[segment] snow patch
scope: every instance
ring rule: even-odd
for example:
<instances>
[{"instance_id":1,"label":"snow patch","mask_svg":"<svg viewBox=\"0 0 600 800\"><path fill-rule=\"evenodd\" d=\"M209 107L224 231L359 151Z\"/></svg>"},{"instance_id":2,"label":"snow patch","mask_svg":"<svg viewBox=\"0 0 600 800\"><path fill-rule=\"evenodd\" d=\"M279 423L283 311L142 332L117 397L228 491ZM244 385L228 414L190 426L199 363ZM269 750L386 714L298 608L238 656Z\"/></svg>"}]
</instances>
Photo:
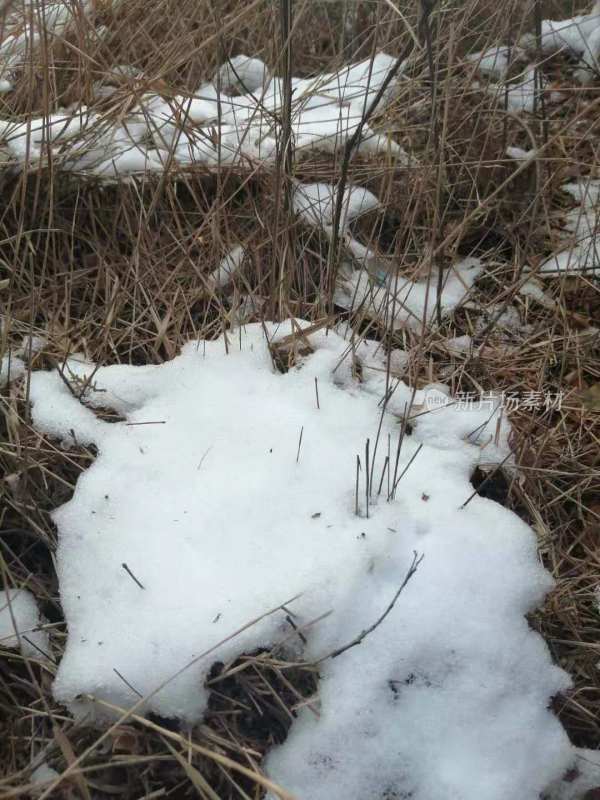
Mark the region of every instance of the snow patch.
<instances>
[{"instance_id":1,"label":"snow patch","mask_svg":"<svg viewBox=\"0 0 600 800\"><path fill-rule=\"evenodd\" d=\"M488 48L486 50L473 53L467 56L468 61L476 64L478 71L483 74L499 79L503 79L506 75L512 63L524 55L522 49L518 47L502 45Z\"/></svg>"},{"instance_id":2,"label":"snow patch","mask_svg":"<svg viewBox=\"0 0 600 800\"><path fill-rule=\"evenodd\" d=\"M374 279L367 263L367 268L359 270L341 269L334 297L335 303L341 307L359 313L369 319L374 319L395 330L406 327L417 330L424 324L430 325L436 317L437 295L437 275L430 280L412 281L396 275L378 272ZM483 268L480 259L468 257L458 262L444 273L443 278L440 305L443 316L447 316L462 303Z\"/></svg>"},{"instance_id":3,"label":"snow patch","mask_svg":"<svg viewBox=\"0 0 600 800\"><path fill-rule=\"evenodd\" d=\"M508 429L497 402L467 409L455 405L444 386L414 390L399 379L388 382L381 343L363 341L355 347L345 338L299 321L250 325L217 340L189 342L178 357L160 366L95 366L79 359L68 363L67 377L92 377L80 404L68 391L57 372L34 372L31 379L32 416L37 429L60 438L93 442L99 450L95 462L79 478L72 499L53 513L59 536L57 565L69 636L54 686L55 697L79 714L103 710L90 696L128 708L144 696L139 708L195 721L206 707L205 677L212 663L291 637L285 611L263 614L285 602L300 627L331 611L330 615L305 629L306 647L299 642L294 656L317 660L346 644L379 618L396 593L417 551L424 558L390 614L360 645L321 663L321 716L303 709L286 742L268 757L271 778L306 800L410 795L415 800L505 800L508 796L532 800L561 775L574 756L566 736L548 707L549 698L568 687L567 675L552 664L548 649L523 616L538 604L553 582L537 561L535 535L515 514L475 495L469 478L477 464L500 461L508 456ZM301 342L297 359L284 374L274 367L273 352L295 337ZM109 405L123 415L125 421L109 424L95 417L94 407ZM402 415L411 412L412 432L406 431L397 456ZM358 496L355 492L357 454L361 459Z\"/></svg>"},{"instance_id":4,"label":"snow patch","mask_svg":"<svg viewBox=\"0 0 600 800\"><path fill-rule=\"evenodd\" d=\"M581 204L567 212L565 222L566 237L570 244L544 260L539 267L539 276L553 275L562 273L595 275L600 274L600 207L599 203L600 193L600 180L583 180L577 182L564 184L562 188Z\"/></svg>"},{"instance_id":5,"label":"snow patch","mask_svg":"<svg viewBox=\"0 0 600 800\"><path fill-rule=\"evenodd\" d=\"M133 108L116 123L110 117L96 114L83 105L74 110L60 109L54 114L21 122L0 119L0 137L4 139L13 157L12 167L19 169L46 160L48 151L52 151L53 163L73 173L93 175L112 182L123 176L142 175L197 166L212 169L222 165L274 164L277 152L277 141L281 139L281 114L284 98L283 80L271 76L265 64L257 58L238 56L223 64L211 83L205 83L191 96L177 96L167 99L157 94L147 93L138 99ZM293 95L291 125L294 146L297 151L316 148L332 152L342 145L361 128L357 151L367 154L386 153L402 163L408 163L408 156L396 142L361 123L366 111L397 62L392 56L380 52L372 58L314 78L292 78ZM382 111L394 96L396 78L383 95L380 106ZM110 88L103 85L98 88L103 97Z\"/></svg>"},{"instance_id":6,"label":"snow patch","mask_svg":"<svg viewBox=\"0 0 600 800\"><path fill-rule=\"evenodd\" d=\"M19 649L24 656L38 660L46 658L49 652L49 644L47 632L39 629L41 621L35 598L32 593L25 589L0 590L0 648Z\"/></svg>"},{"instance_id":7,"label":"snow patch","mask_svg":"<svg viewBox=\"0 0 600 800\"><path fill-rule=\"evenodd\" d=\"M333 227L335 211L337 200L337 188L330 184L320 183L298 184L295 188L292 201L294 212L308 224L329 228ZM379 199L367 189L353 185L345 188L342 198L341 224L344 229L355 218L381 206Z\"/></svg>"},{"instance_id":8,"label":"snow patch","mask_svg":"<svg viewBox=\"0 0 600 800\"><path fill-rule=\"evenodd\" d=\"M0 389L5 388L9 383L14 381L21 377L26 371L25 365L20 357L9 355L4 355L0 361Z\"/></svg>"},{"instance_id":9,"label":"snow patch","mask_svg":"<svg viewBox=\"0 0 600 800\"><path fill-rule=\"evenodd\" d=\"M59 777L59 773L44 762L34 769L31 774L31 782L35 784L44 784L52 782Z\"/></svg>"}]
</instances>

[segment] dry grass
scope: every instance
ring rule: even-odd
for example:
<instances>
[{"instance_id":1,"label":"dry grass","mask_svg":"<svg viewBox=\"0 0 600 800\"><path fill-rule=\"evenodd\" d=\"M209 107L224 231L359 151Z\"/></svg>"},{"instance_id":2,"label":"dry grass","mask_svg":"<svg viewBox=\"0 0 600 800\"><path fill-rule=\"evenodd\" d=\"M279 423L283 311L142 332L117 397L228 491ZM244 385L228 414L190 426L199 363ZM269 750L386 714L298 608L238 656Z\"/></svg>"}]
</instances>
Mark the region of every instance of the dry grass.
<instances>
[{"instance_id":1,"label":"dry grass","mask_svg":"<svg viewBox=\"0 0 600 800\"><path fill-rule=\"evenodd\" d=\"M416 57L395 103L377 115L374 126L389 131L420 161L408 170L383 157L349 160L348 178L379 193L386 209L360 221L358 234L386 254L402 275L433 275L458 255L481 255L487 266L465 305L438 329L392 333L356 318L359 330L410 352L410 383L445 381L456 391L563 392L562 410L518 410L510 415L521 469L517 478L497 478L485 488L531 523L539 536L541 556L558 583L533 621L573 680L573 690L554 704L574 743L594 748L600 744L600 620L596 590L600 577L600 431L598 412L586 408L580 392L600 381L600 342L590 323L600 321L600 285L591 278L550 278L544 283L555 308L546 308L519 294L525 264L535 267L556 242L561 215L570 203L558 187L568 177L596 175L600 142L598 116L599 82L585 90L569 81L567 60L550 59L543 68L560 83L564 99L522 123L474 86L464 52L534 29L533 3L447 2L433 19L435 106L425 51ZM2 304L1 352L33 333L47 338L42 351L27 353L31 369L60 365L70 352L81 351L98 363L162 363L192 337L215 337L232 324L241 293L255 298L256 319L294 315L318 322L331 311L326 272L332 261L328 240L282 213L285 176L269 170L196 171L110 186L75 180L48 165L21 174L0 173L0 300ZM296 711L316 692L316 671L282 661L278 653L250 655L212 675L213 694L207 719L191 731L174 730L169 720L130 720L105 736L74 723L51 696L52 671L7 651L0 656L0 797L28 796L31 760L47 747L46 761L69 776L56 792L81 796L255 798L262 796L260 761L270 745L284 737ZM91 86L117 64L130 63L143 70L142 81L122 81L118 96L124 105L146 88L169 96L206 80L226 56L241 52L260 57L281 73L283 53L279 7L267 1L210 3L203 0L133 0L115 9L98 0L94 16L80 17L63 41L41 45L20 74L15 92L1 97L1 116L40 113L77 99L92 100ZM30 428L25 389L13 385L0 399L2 494L0 567L4 584L26 585L35 593L49 622L54 660L59 660L66 636L53 560L57 537L48 512L70 497L78 477L95 455L82 447L66 451ZM295 2L291 49L294 74L308 75L381 50L399 55L418 29L417 4L399 3L405 20L384 2L360 2L351 32L343 34L344 3ZM214 292L206 278L228 249L241 242L250 254L231 294ZM342 157L312 152L291 164L295 178L337 181ZM505 155L505 145L545 147L537 161L519 171ZM446 337L470 333L477 347L472 353L454 357L445 346ZM568 14L584 4L547 3L543 16ZM504 329L497 309L514 305L520 324ZM94 25L107 24L110 36L99 40Z\"/></svg>"}]
</instances>

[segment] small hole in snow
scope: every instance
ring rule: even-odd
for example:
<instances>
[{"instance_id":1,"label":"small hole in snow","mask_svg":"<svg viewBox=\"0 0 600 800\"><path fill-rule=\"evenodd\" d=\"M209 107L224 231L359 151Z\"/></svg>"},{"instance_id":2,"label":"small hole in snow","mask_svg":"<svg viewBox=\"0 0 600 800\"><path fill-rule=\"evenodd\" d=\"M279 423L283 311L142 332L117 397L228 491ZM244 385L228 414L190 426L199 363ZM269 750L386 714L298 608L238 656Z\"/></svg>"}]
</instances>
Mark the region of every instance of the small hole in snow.
<instances>
[{"instance_id":1,"label":"small hole in snow","mask_svg":"<svg viewBox=\"0 0 600 800\"><path fill-rule=\"evenodd\" d=\"M507 505L510 489L510 482L502 469L498 469L493 473L486 473L478 467L476 468L471 477L471 483L476 492L482 497L493 500L503 505Z\"/></svg>"},{"instance_id":2,"label":"small hole in snow","mask_svg":"<svg viewBox=\"0 0 600 800\"><path fill-rule=\"evenodd\" d=\"M181 731L181 724L178 719L174 718L165 717L154 712L149 712L146 717L152 722L167 730L177 733Z\"/></svg>"}]
</instances>

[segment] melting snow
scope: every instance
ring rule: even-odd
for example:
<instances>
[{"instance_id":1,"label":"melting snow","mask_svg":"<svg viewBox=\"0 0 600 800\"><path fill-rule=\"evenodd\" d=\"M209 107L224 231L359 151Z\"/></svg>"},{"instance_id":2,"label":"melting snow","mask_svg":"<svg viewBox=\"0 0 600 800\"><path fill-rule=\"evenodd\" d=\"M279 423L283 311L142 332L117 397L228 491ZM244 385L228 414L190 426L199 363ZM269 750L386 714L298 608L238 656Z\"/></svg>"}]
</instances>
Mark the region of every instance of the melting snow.
<instances>
[{"instance_id":1,"label":"melting snow","mask_svg":"<svg viewBox=\"0 0 600 800\"><path fill-rule=\"evenodd\" d=\"M534 159L537 154L537 150L535 149L524 150L523 148L512 146L506 147L506 153L509 158L519 161L529 161Z\"/></svg>"},{"instance_id":2,"label":"melting snow","mask_svg":"<svg viewBox=\"0 0 600 800\"><path fill-rule=\"evenodd\" d=\"M519 47L499 46L495 46L482 51L471 54L467 57L469 61L476 64L479 72L500 79L505 77L511 64L523 55L523 51Z\"/></svg>"},{"instance_id":3,"label":"melting snow","mask_svg":"<svg viewBox=\"0 0 600 800\"><path fill-rule=\"evenodd\" d=\"M576 16L561 20L543 20L541 26L541 47L543 52L550 54L563 50L578 58L581 65L577 76L585 82L598 73L598 58L600 54L600 2L596 2L589 14ZM530 34L523 37L522 45L532 47L537 47L537 43L534 35Z\"/></svg>"},{"instance_id":4,"label":"melting snow","mask_svg":"<svg viewBox=\"0 0 600 800\"><path fill-rule=\"evenodd\" d=\"M318 183L302 184L298 183L294 191L293 198L293 209L307 224L323 226L327 231L333 227L337 197L336 187L330 184ZM365 188L358 186L349 186L344 191L342 201L341 226L345 227L355 218L379 207L380 203L379 199Z\"/></svg>"},{"instance_id":5,"label":"melting snow","mask_svg":"<svg viewBox=\"0 0 600 800\"><path fill-rule=\"evenodd\" d=\"M582 83L587 83L600 75L600 0L596 1L589 14L579 15L561 20L542 20L539 43L542 53L550 55L564 50L580 61L574 77ZM527 33L521 37L518 45L511 48L507 45L494 46L467 56L468 60L475 63L479 72L484 75L500 80L506 77L510 67L514 61L522 58L526 50L538 50L538 41L535 34ZM530 86L534 65L530 65L524 81L518 86L508 85L508 103L510 108L517 111L532 111L535 92L534 87ZM504 92L504 86L491 87L501 96Z\"/></svg>"},{"instance_id":6,"label":"melting snow","mask_svg":"<svg viewBox=\"0 0 600 800\"><path fill-rule=\"evenodd\" d=\"M517 78L515 82L495 84L490 84L486 87L488 92L493 94L498 102L506 102L507 108L513 111L531 113L535 110L537 97L548 89L548 83L540 70L536 79L536 65L529 65ZM551 100L559 99L560 95L555 91L546 96Z\"/></svg>"},{"instance_id":7,"label":"melting snow","mask_svg":"<svg viewBox=\"0 0 600 800\"><path fill-rule=\"evenodd\" d=\"M600 245L599 212L600 180L583 180L578 182L565 184L562 188L581 204L567 212L565 220L565 228L570 242L569 246L548 257L540 266L539 275L549 275L563 273L575 274L582 273L590 275L600 274Z\"/></svg>"},{"instance_id":8,"label":"melting snow","mask_svg":"<svg viewBox=\"0 0 600 800\"><path fill-rule=\"evenodd\" d=\"M415 391L401 381L387 381L381 344L365 341L357 348L332 331L306 332L301 338L303 357L284 374L274 368L266 335L281 342L307 323L296 323L251 325L216 341L189 342L178 357L160 366L95 366L71 359L66 372L73 379L91 377L82 402L75 399L56 372L33 372L30 386L34 426L67 442L95 443L99 456L78 480L73 498L53 513L59 535L57 566L70 637L54 686L55 696L81 714L95 707L88 694L128 708L144 694L143 708L196 721L208 701L203 681L212 663L285 639L297 658L317 659L346 644L378 619L391 601L417 552L425 557L390 614L360 645L320 664L320 717L303 709L285 744L269 755L269 776L305 800L405 796L420 800L504 800L509 796L533 800L571 764L572 748L548 706L550 698L568 686L567 676L553 664L543 640L529 628L524 616L539 603L552 583L537 559L535 535L516 515L491 501L474 495L469 478L477 463L499 463L508 453L508 429L497 399L462 409L438 386ZM412 433L406 433L398 457L399 418L413 404ZM109 424L94 415L94 406L113 407L125 420ZM285 620L290 611L305 630L305 648ZM355 492L357 454L361 460L358 497ZM287 610L260 616L287 601Z\"/></svg>"},{"instance_id":9,"label":"melting snow","mask_svg":"<svg viewBox=\"0 0 600 800\"><path fill-rule=\"evenodd\" d=\"M76 16L86 14L93 6L92 0L80 0L76 6L68 0L46 0L41 5L35 0L21 0L18 4L6 3L3 9L4 16L2 27L3 40L0 44L0 92L4 93L14 88L14 82L10 72L23 63L28 53L37 47L46 37L58 37L63 35Z\"/></svg>"},{"instance_id":10,"label":"melting snow","mask_svg":"<svg viewBox=\"0 0 600 800\"><path fill-rule=\"evenodd\" d=\"M6 355L0 359L0 389L2 389L11 382L22 376L25 371L25 364L18 356Z\"/></svg>"},{"instance_id":11,"label":"melting snow","mask_svg":"<svg viewBox=\"0 0 600 800\"><path fill-rule=\"evenodd\" d=\"M0 137L5 140L17 168L43 160L47 149L51 148L55 163L72 172L93 174L106 179L115 179L121 175L162 171L195 165L213 168L221 164L274 163L281 132L280 116L284 94L282 79L271 76L265 64L257 59L239 55L219 68L212 82L200 86L192 96L180 95L168 100L150 92L142 96L135 107L117 123L82 106L74 111L60 109L54 114L24 121L0 120ZM293 78L292 133L296 150L315 148L333 151L356 132L367 109L396 63L393 57L380 52L372 58L331 73L308 78ZM358 151L368 153L386 152L405 164L409 160L401 147L392 140L363 125ZM392 99L395 85L393 81L381 101L381 109ZM225 94L224 89L239 91L234 95Z\"/></svg>"},{"instance_id":12,"label":"melting snow","mask_svg":"<svg viewBox=\"0 0 600 800\"><path fill-rule=\"evenodd\" d=\"M44 762L34 769L31 774L31 782L35 784L44 784L52 782L59 777L59 773L53 768L48 765Z\"/></svg>"},{"instance_id":13,"label":"melting snow","mask_svg":"<svg viewBox=\"0 0 600 800\"><path fill-rule=\"evenodd\" d=\"M425 320L428 325L435 319L437 300L437 275L430 280L414 281L405 279L398 275L387 274L382 280L373 279L368 268L359 270L341 269L334 298L337 305L361 314L370 319L377 319L385 325L397 329L404 327L420 328ZM462 303L482 269L480 260L476 258L465 258L458 262L451 268L445 271L440 302L442 313L444 317Z\"/></svg>"}]
</instances>

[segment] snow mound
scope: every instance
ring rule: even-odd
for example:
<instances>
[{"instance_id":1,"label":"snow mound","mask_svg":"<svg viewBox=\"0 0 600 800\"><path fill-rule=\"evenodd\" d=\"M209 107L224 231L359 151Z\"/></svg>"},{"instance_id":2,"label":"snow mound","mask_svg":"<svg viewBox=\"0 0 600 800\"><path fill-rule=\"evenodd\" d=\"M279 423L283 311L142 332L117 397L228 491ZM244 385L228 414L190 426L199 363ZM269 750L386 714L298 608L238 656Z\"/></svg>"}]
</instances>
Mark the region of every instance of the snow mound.
<instances>
[{"instance_id":1,"label":"snow mound","mask_svg":"<svg viewBox=\"0 0 600 800\"><path fill-rule=\"evenodd\" d=\"M415 391L401 381L386 379L385 356L379 343L364 341L356 348L335 333L292 320L284 324L249 325L217 340L189 342L178 357L160 366L96 366L72 359L64 372L73 380L90 377L81 403L71 394L57 372L33 372L30 382L34 426L66 442L95 443L99 456L78 481L72 499L53 513L59 536L57 566L69 637L54 687L55 697L80 714L102 708L93 698L197 721L208 702L203 682L212 663L287 639L298 658L318 659L347 644L384 614L418 552L424 558L389 614L361 644L321 663L321 715L305 708L286 742L267 759L270 776L305 800L410 797L416 800L506 800L507 796L533 800L570 764L573 752L561 727L548 708L550 698L568 686L567 676L553 664L543 640L529 628L524 615L539 603L552 582L537 560L534 533L512 513L493 502L474 495L469 478L477 464L506 458L508 429L496 400L461 409L440 386ZM95 416L94 407L112 407L125 419L109 424ZM304 648L285 618L292 613L308 639ZM402 436L401 415L412 408L411 429ZM296 350L295 364L281 354ZM289 365L283 373L273 363Z\"/></svg>"},{"instance_id":2,"label":"snow mound","mask_svg":"<svg viewBox=\"0 0 600 800\"><path fill-rule=\"evenodd\" d=\"M0 590L0 648L19 649L24 656L39 660L45 660L49 651L49 646L47 633L39 628L41 621L40 616L34 596L26 589Z\"/></svg>"},{"instance_id":3,"label":"snow mound","mask_svg":"<svg viewBox=\"0 0 600 800\"><path fill-rule=\"evenodd\" d=\"M224 165L245 166L274 163L281 134L281 115L284 99L284 85L281 78L270 75L268 68L260 59L238 56L223 64L211 82L202 84L192 96L176 95L167 99L153 92L137 96L132 109L115 122L110 115L100 115L83 105L73 110L60 109L48 116L16 121L8 119L0 120L0 135L11 153L13 168L23 168L45 162L50 150L55 164L70 172L93 175L112 182L122 176L162 172L196 166L211 169ZM378 134L367 125L361 126L365 112L396 65L396 60L384 52L358 63L344 67L337 72L292 80L293 95L291 125L294 148L298 151L315 148L332 152L342 145L361 128L357 151L369 154L384 152L405 164L409 159L400 146L387 136ZM379 107L382 111L394 96L396 78L384 94ZM115 88L101 85L98 96L110 94ZM122 74L127 65L119 67Z\"/></svg>"}]
</instances>

